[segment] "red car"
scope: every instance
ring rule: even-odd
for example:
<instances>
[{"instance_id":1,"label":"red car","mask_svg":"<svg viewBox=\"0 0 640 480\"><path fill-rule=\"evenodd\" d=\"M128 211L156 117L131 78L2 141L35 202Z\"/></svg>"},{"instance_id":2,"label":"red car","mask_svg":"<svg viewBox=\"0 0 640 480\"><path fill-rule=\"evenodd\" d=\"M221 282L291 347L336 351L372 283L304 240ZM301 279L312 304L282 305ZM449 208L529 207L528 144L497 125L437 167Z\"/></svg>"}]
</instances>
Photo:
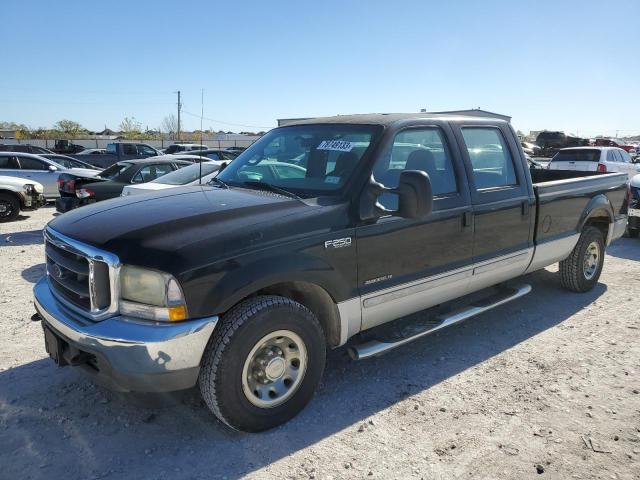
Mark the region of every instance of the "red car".
<instances>
[{"instance_id":1,"label":"red car","mask_svg":"<svg viewBox=\"0 0 640 480\"><path fill-rule=\"evenodd\" d=\"M599 138L595 140L595 146L601 146L616 147L621 148L631 154L636 154L636 149L634 145L628 144L618 139L611 139Z\"/></svg>"}]
</instances>

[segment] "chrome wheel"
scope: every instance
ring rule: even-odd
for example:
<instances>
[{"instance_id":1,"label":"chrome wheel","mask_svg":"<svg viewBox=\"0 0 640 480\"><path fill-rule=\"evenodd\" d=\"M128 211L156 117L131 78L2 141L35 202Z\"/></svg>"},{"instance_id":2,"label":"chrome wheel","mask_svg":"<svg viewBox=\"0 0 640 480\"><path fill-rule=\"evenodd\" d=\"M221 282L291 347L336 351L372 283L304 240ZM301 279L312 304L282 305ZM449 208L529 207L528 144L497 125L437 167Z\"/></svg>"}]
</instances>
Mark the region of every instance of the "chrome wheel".
<instances>
[{"instance_id":1,"label":"chrome wheel","mask_svg":"<svg viewBox=\"0 0 640 480\"><path fill-rule=\"evenodd\" d=\"M306 347L300 336L289 330L278 330L267 335L257 342L250 352L245 361L242 374L242 383L245 396L252 404L262 408L272 408L283 403L293 395L300 385L306 371L308 362Z\"/></svg>"},{"instance_id":2,"label":"chrome wheel","mask_svg":"<svg viewBox=\"0 0 640 480\"><path fill-rule=\"evenodd\" d=\"M591 280L595 275L598 269L599 262L600 256L600 248L598 242L591 242L587 247L585 251L583 262L583 271L584 275L587 280Z\"/></svg>"}]
</instances>

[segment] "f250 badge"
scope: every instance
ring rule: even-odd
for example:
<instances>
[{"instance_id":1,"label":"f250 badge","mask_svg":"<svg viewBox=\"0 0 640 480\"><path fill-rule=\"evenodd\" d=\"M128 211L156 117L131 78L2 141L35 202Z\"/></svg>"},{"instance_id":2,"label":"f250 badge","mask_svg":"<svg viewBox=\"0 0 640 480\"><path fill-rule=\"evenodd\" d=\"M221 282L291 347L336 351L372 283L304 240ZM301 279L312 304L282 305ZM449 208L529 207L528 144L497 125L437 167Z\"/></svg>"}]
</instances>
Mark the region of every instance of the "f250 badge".
<instances>
[{"instance_id":1,"label":"f250 badge","mask_svg":"<svg viewBox=\"0 0 640 480\"><path fill-rule=\"evenodd\" d=\"M342 238L331 240L325 241L324 245L326 250L327 249L332 248L336 249L337 248L350 247L352 242L352 241L351 237L344 237L346 238Z\"/></svg>"}]
</instances>

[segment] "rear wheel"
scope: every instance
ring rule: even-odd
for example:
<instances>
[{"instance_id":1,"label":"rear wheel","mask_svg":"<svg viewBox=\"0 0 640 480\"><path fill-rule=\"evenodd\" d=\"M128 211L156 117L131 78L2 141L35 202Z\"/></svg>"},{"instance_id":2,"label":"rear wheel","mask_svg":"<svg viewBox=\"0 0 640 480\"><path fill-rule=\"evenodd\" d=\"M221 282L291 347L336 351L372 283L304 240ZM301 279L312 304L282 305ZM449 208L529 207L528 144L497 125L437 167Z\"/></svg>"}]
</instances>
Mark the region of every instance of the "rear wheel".
<instances>
[{"instance_id":1,"label":"rear wheel","mask_svg":"<svg viewBox=\"0 0 640 480\"><path fill-rule=\"evenodd\" d=\"M602 270L604 259L604 240L601 231L595 227L587 226L583 231L578 242L568 258L560 262L560 266L561 282L564 288L577 292L585 292L591 290L597 282L600 276Z\"/></svg>"},{"instance_id":2,"label":"rear wheel","mask_svg":"<svg viewBox=\"0 0 640 480\"><path fill-rule=\"evenodd\" d=\"M324 333L317 319L306 307L285 297L273 296L260 296L242 302L224 315L205 351L199 381L200 390L205 401L214 414L222 421L234 429L251 432L267 430L286 422L302 410L311 399L320 380L324 369L326 349Z\"/></svg>"},{"instance_id":3,"label":"rear wheel","mask_svg":"<svg viewBox=\"0 0 640 480\"><path fill-rule=\"evenodd\" d=\"M18 217L20 210L20 203L18 199L14 196L3 192L0 196L0 222L11 221Z\"/></svg>"}]
</instances>

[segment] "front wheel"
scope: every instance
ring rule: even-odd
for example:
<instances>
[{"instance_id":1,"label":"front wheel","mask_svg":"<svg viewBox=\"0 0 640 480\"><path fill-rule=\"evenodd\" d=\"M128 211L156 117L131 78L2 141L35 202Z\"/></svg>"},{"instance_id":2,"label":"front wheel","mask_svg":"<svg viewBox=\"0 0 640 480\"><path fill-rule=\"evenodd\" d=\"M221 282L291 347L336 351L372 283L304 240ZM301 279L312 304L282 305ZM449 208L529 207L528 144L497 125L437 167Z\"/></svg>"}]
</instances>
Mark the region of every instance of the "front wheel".
<instances>
[{"instance_id":1,"label":"front wheel","mask_svg":"<svg viewBox=\"0 0 640 480\"><path fill-rule=\"evenodd\" d=\"M267 430L286 422L299 413L311 399L320 380L324 369L326 352L325 338L321 326L312 312L302 305L287 298L276 296L257 296L239 304L224 315L204 353L199 382L201 393L209 408L222 422L235 429L250 432Z\"/></svg>"},{"instance_id":2,"label":"front wheel","mask_svg":"<svg viewBox=\"0 0 640 480\"><path fill-rule=\"evenodd\" d=\"M0 222L15 220L18 216L20 211L20 203L18 199L13 195L1 193L0 196Z\"/></svg>"},{"instance_id":3,"label":"front wheel","mask_svg":"<svg viewBox=\"0 0 640 480\"><path fill-rule=\"evenodd\" d=\"M587 226L583 231L576 245L568 258L560 262L560 266L561 282L564 287L575 292L586 292L592 289L597 282L601 274L603 266L605 249L603 236L600 230L591 226Z\"/></svg>"}]
</instances>

